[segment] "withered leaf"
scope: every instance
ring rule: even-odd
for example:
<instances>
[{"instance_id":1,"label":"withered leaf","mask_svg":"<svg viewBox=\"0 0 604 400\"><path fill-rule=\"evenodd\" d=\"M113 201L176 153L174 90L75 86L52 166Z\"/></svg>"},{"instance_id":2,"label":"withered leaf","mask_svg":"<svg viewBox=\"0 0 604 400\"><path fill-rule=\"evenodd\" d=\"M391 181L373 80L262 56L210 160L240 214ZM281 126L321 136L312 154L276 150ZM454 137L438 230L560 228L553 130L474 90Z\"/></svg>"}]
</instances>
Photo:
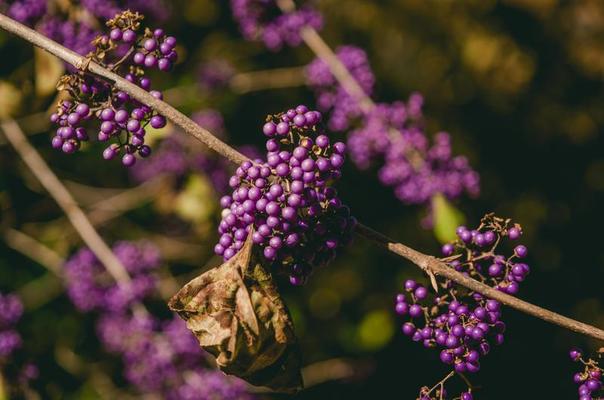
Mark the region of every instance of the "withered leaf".
<instances>
[{"instance_id":1,"label":"withered leaf","mask_svg":"<svg viewBox=\"0 0 604 400\"><path fill-rule=\"evenodd\" d=\"M188 327L197 337L201 347L216 357L217 364L223 372L240 377L255 385L268 387L277 391L294 392L302 387L300 355L290 315L278 292L270 274L256 259L250 234L241 250L232 258L221 265L206 272L186 284L169 302L169 308L179 314L186 322Z\"/></svg>"}]
</instances>

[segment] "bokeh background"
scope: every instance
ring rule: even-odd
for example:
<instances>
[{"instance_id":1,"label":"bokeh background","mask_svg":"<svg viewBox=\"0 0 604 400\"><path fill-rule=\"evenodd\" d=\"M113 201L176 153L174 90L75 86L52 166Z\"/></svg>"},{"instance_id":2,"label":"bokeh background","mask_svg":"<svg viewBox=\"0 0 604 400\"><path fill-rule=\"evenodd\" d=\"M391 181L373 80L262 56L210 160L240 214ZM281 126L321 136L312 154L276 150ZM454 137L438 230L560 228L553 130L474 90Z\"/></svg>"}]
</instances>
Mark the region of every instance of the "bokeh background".
<instances>
[{"instance_id":1,"label":"bokeh background","mask_svg":"<svg viewBox=\"0 0 604 400\"><path fill-rule=\"evenodd\" d=\"M509 217L523 226L532 272L519 293L524 299L599 326L604 326L604 252L602 226L604 219L604 3L597 0L469 0L465 1L383 0L322 0L317 3L325 17L324 37L330 45L353 44L366 49L377 78L377 99L384 101L403 99L416 90L424 94L429 132L444 130L451 133L456 154L466 154L481 177L481 195L476 199L463 198L455 204L472 226L488 211ZM436 383L448 372L433 353L402 336L392 300L406 277L423 279L416 268L395 258L359 238L331 266L315 272L305 288L281 286L295 320L306 364L344 358L356 371L350 378L316 385L294 397L300 399L416 398L419 387ZM265 115L302 103L314 105L313 93L304 84L302 68L315 57L305 46L270 53L260 44L243 41L225 0L171 1L171 14L161 25L179 39L180 61L172 73L155 79L166 92L166 99L188 114L210 108L222 113L229 142L236 145L264 145L260 129ZM91 317L77 312L64 293L62 280L0 239L0 291L20 293L27 309L18 327L25 340L23 353L38 364L41 376L34 385L44 398L106 398L103 387L127 388L121 376L119 360L100 349ZM205 176L198 173L167 182L150 196L139 196L134 204L98 225L108 242L124 239L150 239L164 251L164 296L219 259L212 256L218 212L218 195ZM506 308L507 341L483 360L481 372L470 377L480 399L577 398L576 387L571 378L575 368L566 353L572 344L592 349L602 345ZM20 230L66 257L82 245L56 206L0 135L0 226L5 240L10 229ZM430 229L421 228L426 209L402 204L376 180L375 172L361 172L348 165L338 190L359 219L421 251L437 254L440 245ZM97 146L67 157L49 148L49 127L36 115L22 121L33 143L86 209L103 214L102 199L138 185L119 164L100 161ZM54 92L39 85L56 77L56 64L36 54L29 44L0 31L0 116L20 119L49 110L54 102ZM200 84L200 76L209 63L240 77L240 82L213 88ZM270 87L275 82L246 81L243 73L287 67L282 89ZM205 151L192 143L191 151Z\"/></svg>"}]
</instances>

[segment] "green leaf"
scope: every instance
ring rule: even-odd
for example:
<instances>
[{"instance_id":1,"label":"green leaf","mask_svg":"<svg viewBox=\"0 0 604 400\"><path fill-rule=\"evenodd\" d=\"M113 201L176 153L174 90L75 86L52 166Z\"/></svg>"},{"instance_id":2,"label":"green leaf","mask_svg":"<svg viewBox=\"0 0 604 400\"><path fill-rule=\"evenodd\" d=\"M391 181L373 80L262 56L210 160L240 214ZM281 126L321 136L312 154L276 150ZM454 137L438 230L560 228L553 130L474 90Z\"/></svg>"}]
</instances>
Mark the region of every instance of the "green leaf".
<instances>
[{"instance_id":1,"label":"green leaf","mask_svg":"<svg viewBox=\"0 0 604 400\"><path fill-rule=\"evenodd\" d=\"M374 351L386 345L392 337L394 333L394 322L391 313L385 310L375 310L365 315L359 326L357 334L358 342L359 346L368 351Z\"/></svg>"},{"instance_id":2,"label":"green leaf","mask_svg":"<svg viewBox=\"0 0 604 400\"><path fill-rule=\"evenodd\" d=\"M6 384L2 375L0 373L0 400L7 400L9 399L6 388Z\"/></svg>"},{"instance_id":3,"label":"green leaf","mask_svg":"<svg viewBox=\"0 0 604 400\"><path fill-rule=\"evenodd\" d=\"M196 223L202 223L209 220L214 214L216 210L215 192L211 183L204 175L191 175L187 180L183 191L176 197L174 205L174 210L177 215L186 220Z\"/></svg>"},{"instance_id":4,"label":"green leaf","mask_svg":"<svg viewBox=\"0 0 604 400\"><path fill-rule=\"evenodd\" d=\"M465 217L461 211L456 208L441 194L436 194L432 199L433 227L434 233L438 241L442 243L450 242L456 239L456 228L465 222Z\"/></svg>"}]
</instances>

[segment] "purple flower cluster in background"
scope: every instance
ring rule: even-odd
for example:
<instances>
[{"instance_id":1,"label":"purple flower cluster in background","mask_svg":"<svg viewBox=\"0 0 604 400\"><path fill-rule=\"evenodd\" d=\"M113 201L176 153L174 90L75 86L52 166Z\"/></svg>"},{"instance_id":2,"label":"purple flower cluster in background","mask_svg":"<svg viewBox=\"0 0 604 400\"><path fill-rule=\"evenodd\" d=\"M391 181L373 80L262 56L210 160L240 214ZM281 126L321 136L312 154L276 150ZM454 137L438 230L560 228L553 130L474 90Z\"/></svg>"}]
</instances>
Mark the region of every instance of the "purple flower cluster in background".
<instances>
[{"instance_id":1,"label":"purple flower cluster in background","mask_svg":"<svg viewBox=\"0 0 604 400\"><path fill-rule=\"evenodd\" d=\"M350 132L348 142L351 158L359 168L365 169L374 163L381 163L378 172L378 178L384 185L392 187L397 198L407 204L426 204L435 194L440 193L451 199L457 198L465 192L474 197L479 194L479 176L471 167L465 156L453 156L449 134L441 131L434 136L431 144L421 125L421 109L422 97L414 93L407 103L378 104L371 112L366 115L360 127Z\"/></svg>"},{"instance_id":2,"label":"purple flower cluster in background","mask_svg":"<svg viewBox=\"0 0 604 400\"><path fill-rule=\"evenodd\" d=\"M105 314L99 317L97 325L98 336L108 351L120 355L124 364L124 377L142 394L152 394L166 399L177 400L199 399L244 400L253 398L246 390L246 385L238 379L227 377L224 373L209 368L197 341L180 318L176 316L167 320L161 320L151 315L137 316L130 314Z\"/></svg>"},{"instance_id":3,"label":"purple flower cluster in background","mask_svg":"<svg viewBox=\"0 0 604 400\"><path fill-rule=\"evenodd\" d=\"M302 41L300 30L305 27L311 27L318 30L322 27L323 22L321 14L307 4L290 13L283 14L277 5L275 0L231 0L231 6L234 18L238 23L244 37L248 40L262 40L268 49L275 51L286 45L294 47L298 46Z\"/></svg>"},{"instance_id":4,"label":"purple flower cluster in background","mask_svg":"<svg viewBox=\"0 0 604 400\"><path fill-rule=\"evenodd\" d=\"M22 342L20 335L15 329L15 325L21 317L23 313L23 306L17 295L9 294L4 295L0 293L0 358L5 358L9 356L17 349L21 346Z\"/></svg>"},{"instance_id":5,"label":"purple flower cluster in background","mask_svg":"<svg viewBox=\"0 0 604 400\"><path fill-rule=\"evenodd\" d=\"M233 190L232 194L222 197L223 217L219 227L220 239L214 251L228 261L242 248L247 237L251 232L254 243L262 248L264 258L271 263L276 271L288 274L293 285L302 285L314 267L326 264L335 257L337 250L347 245L350 240L354 222L347 207L343 205L332 185L341 177L341 169L344 163L345 145L341 142L331 143L320 126L321 114L302 105L293 109L268 117L262 131L268 139L266 143L267 154L266 161L260 159L244 162L230 179L229 184Z\"/></svg>"},{"instance_id":6,"label":"purple flower cluster in background","mask_svg":"<svg viewBox=\"0 0 604 400\"><path fill-rule=\"evenodd\" d=\"M187 329L184 322L176 316L164 320L140 310L142 302L151 298L157 292L157 280L154 274L160 264L160 255L158 249L150 243L119 242L113 248L114 253L128 271L132 279L131 283L119 285L112 281L96 257L87 249L82 249L73 255L65 264L65 273L68 295L76 307L84 312L95 310L98 314L96 327L99 339L107 351L119 355L123 363L123 373L126 380L140 393L173 400L204 399L252 399L243 383L209 367L195 337Z\"/></svg>"},{"instance_id":7,"label":"purple flower cluster in background","mask_svg":"<svg viewBox=\"0 0 604 400\"><path fill-rule=\"evenodd\" d=\"M364 115L358 102L343 88L332 74L327 64L322 60L317 58L306 67L306 76L308 84L315 92L318 107L322 112L329 113L328 126L330 130L340 132L347 129ZM371 96L374 90L375 78L372 71L365 51L355 46L341 46L336 51L337 56L357 82L367 96Z\"/></svg>"},{"instance_id":8,"label":"purple flower cluster in background","mask_svg":"<svg viewBox=\"0 0 604 400\"><path fill-rule=\"evenodd\" d=\"M236 71L235 67L229 62L223 59L215 59L201 64L198 69L197 78L200 88L206 92L212 92L226 87Z\"/></svg>"},{"instance_id":9,"label":"purple flower cluster in background","mask_svg":"<svg viewBox=\"0 0 604 400\"><path fill-rule=\"evenodd\" d=\"M71 300L80 311L87 312L92 310L107 312L121 312L155 291L156 280L152 272L160 266L160 254L156 247L149 243L117 242L113 248L113 252L122 263L132 278L131 282L119 285L110 279L102 265L90 249L84 248L75 253L65 264L65 277L67 284L67 292Z\"/></svg>"},{"instance_id":10,"label":"purple flower cluster in background","mask_svg":"<svg viewBox=\"0 0 604 400\"><path fill-rule=\"evenodd\" d=\"M47 0L17 0L13 1L7 0L0 0L0 11L6 12L8 16L20 22L27 24L31 24L46 14L47 10Z\"/></svg>"},{"instance_id":11,"label":"purple flower cluster in background","mask_svg":"<svg viewBox=\"0 0 604 400\"><path fill-rule=\"evenodd\" d=\"M59 7L57 0L0 0L0 12L4 12L10 17L29 26L34 28L46 36L71 49L83 55L93 50L92 41L100 32L94 28L94 24L90 17L95 17L101 23L123 10L129 10L143 13L154 20L161 22L168 18L170 11L167 3L163 0L89 0L71 1L67 3L62 2Z\"/></svg>"},{"instance_id":12,"label":"purple flower cluster in background","mask_svg":"<svg viewBox=\"0 0 604 400\"><path fill-rule=\"evenodd\" d=\"M480 369L480 359L488 354L492 345L501 345L504 339L505 323L501 321L500 302L486 298L480 294L457 286L450 280L441 285L443 290L431 295L427 288L413 280L407 280L403 287L404 291L397 295L395 310L400 316L406 316L409 320L402 325L402 333L427 348L440 349L440 359L444 364L451 365L457 373L474 373ZM516 245L511 255L504 256L500 248L506 241L516 241L522 234L520 226L489 214L483 218L479 227L473 231L461 226L457 229L458 241L443 245L444 261L453 269L510 295L518 294L520 284L526 277L531 269L521 260L527 256L527 248L522 245Z\"/></svg>"},{"instance_id":13,"label":"purple flower cluster in background","mask_svg":"<svg viewBox=\"0 0 604 400\"><path fill-rule=\"evenodd\" d=\"M93 15L103 20L111 18L116 14L124 10L137 11L159 22L166 20L169 16L170 12L167 1L161 0L80 0L80 5Z\"/></svg>"},{"instance_id":14,"label":"purple flower cluster in background","mask_svg":"<svg viewBox=\"0 0 604 400\"><path fill-rule=\"evenodd\" d=\"M18 297L14 294L4 294L0 293L0 373L4 379L3 382L2 393L8 398L22 398L24 392L28 391L30 383L39 376L39 371L37 366L32 363L25 363L15 360L15 354L17 350L21 349L23 343L20 335L16 329L16 325L23 315L24 310L23 305Z\"/></svg>"},{"instance_id":15,"label":"purple flower cluster in background","mask_svg":"<svg viewBox=\"0 0 604 400\"><path fill-rule=\"evenodd\" d=\"M86 55L94 49L92 42L97 37L99 33L96 29L91 27L87 22L78 22L67 19L62 19L57 17L43 19L35 28L41 33L59 43L82 55Z\"/></svg>"},{"instance_id":16,"label":"purple flower cluster in background","mask_svg":"<svg viewBox=\"0 0 604 400\"><path fill-rule=\"evenodd\" d=\"M307 66L306 73L309 86L315 91L318 106L322 111L330 113L329 125L331 129L338 131L351 129L348 139L348 146L352 161L361 169L366 169L376 163L379 167L378 177L383 184L394 188L395 195L404 203L413 204L427 203L436 193L441 193L450 199L455 199L465 192L472 196L479 195L479 176L470 166L465 156L453 156L449 134L442 132L435 134L432 145L424 130L422 113L423 99L420 94L412 94L406 104L402 102L378 104L367 110L361 109L358 99L353 98L333 76L329 67L323 60L316 59ZM353 46L343 46L337 50L337 56L369 98L373 93L375 80L365 52L361 49Z\"/></svg>"}]
</instances>

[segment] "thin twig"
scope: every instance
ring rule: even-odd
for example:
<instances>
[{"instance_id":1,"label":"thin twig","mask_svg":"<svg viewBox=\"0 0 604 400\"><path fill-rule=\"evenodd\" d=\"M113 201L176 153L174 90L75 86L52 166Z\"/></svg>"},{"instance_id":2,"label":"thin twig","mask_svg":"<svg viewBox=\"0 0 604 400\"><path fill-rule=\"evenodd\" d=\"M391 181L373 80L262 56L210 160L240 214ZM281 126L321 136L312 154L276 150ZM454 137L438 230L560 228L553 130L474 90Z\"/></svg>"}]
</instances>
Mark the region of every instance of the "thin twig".
<instances>
[{"instance_id":1,"label":"thin twig","mask_svg":"<svg viewBox=\"0 0 604 400\"><path fill-rule=\"evenodd\" d=\"M67 216L84 241L118 283L130 283L130 278L125 268L94 228L87 217L77 204L71 195L27 139L15 121L8 120L1 123L0 125L7 139L21 157L33 174L51 195Z\"/></svg>"},{"instance_id":2,"label":"thin twig","mask_svg":"<svg viewBox=\"0 0 604 400\"><path fill-rule=\"evenodd\" d=\"M518 310L546 321L579 333L604 341L604 331L584 323L571 319L498 291L473 279L469 278L449 267L443 262L431 256L426 255L394 241L382 234L360 223L357 227L357 233L361 236L374 242L395 254L410 261L422 269L444 277L470 289ZM199 126L189 118L166 103L153 97L149 93L94 63L90 63L88 67L89 71L114 82L117 88L129 94L139 101L155 109L189 134L193 136L223 156L238 164L249 159ZM5 16L0 13L0 27L5 29L44 49L54 55L75 66L81 66L84 61L83 57L33 30Z\"/></svg>"},{"instance_id":3,"label":"thin twig","mask_svg":"<svg viewBox=\"0 0 604 400\"><path fill-rule=\"evenodd\" d=\"M290 88L306 85L306 80L304 72L304 67L290 67L288 68L279 68L264 70L238 73L231 78L229 82L230 88L234 91L243 94L254 91L273 89Z\"/></svg>"},{"instance_id":4,"label":"thin twig","mask_svg":"<svg viewBox=\"0 0 604 400\"><path fill-rule=\"evenodd\" d=\"M365 92L356 79L335 53L323 39L315 29L309 26L304 26L300 31L300 35L302 39L306 44L315 54L320 59L326 64L332 74L344 89L357 103L360 109L365 113L369 113L375 109L376 105L372 98ZM422 155L412 146L406 146L405 152L412 166L415 170L419 170L424 163ZM277 0L277 4L281 10L286 13L295 11L295 3L291 0ZM393 145L402 139L400 132L392 126L388 126L388 137Z\"/></svg>"},{"instance_id":5,"label":"thin twig","mask_svg":"<svg viewBox=\"0 0 604 400\"><path fill-rule=\"evenodd\" d=\"M33 135L44 132L47 132L50 124L49 118L49 114L45 112L36 112L38 113L31 114L18 119L17 122L23 129L28 136ZM0 136L0 146L6 145L6 140Z\"/></svg>"},{"instance_id":6,"label":"thin twig","mask_svg":"<svg viewBox=\"0 0 604 400\"><path fill-rule=\"evenodd\" d=\"M118 189L104 189L94 188L106 194L104 198L98 199L93 203L88 205L94 199L86 193L77 194L72 190L73 196L78 202L80 206L88 208L87 216L92 225L96 228L103 225L129 211L142 205L146 202L154 198L162 189L165 181L164 177L159 176L148 181L138 186L128 189L119 191ZM37 231L46 227L51 226L55 229L61 229L66 240L69 242L76 233L66 217L62 216L52 221L28 223L27 226ZM64 182L67 187L75 187L74 183L70 184Z\"/></svg>"},{"instance_id":7,"label":"thin twig","mask_svg":"<svg viewBox=\"0 0 604 400\"><path fill-rule=\"evenodd\" d=\"M604 341L604 330L566 317L504 293L480 282L466 276L456 271L440 260L432 256L424 254L395 241L380 233L360 223L357 227L357 234L371 240L392 252L410 261L422 269L430 271L436 275L449 279L465 287L518 310L546 321L589 336Z\"/></svg>"},{"instance_id":8,"label":"thin twig","mask_svg":"<svg viewBox=\"0 0 604 400\"><path fill-rule=\"evenodd\" d=\"M64 260L58 253L24 233L8 227L3 233L4 240L9 247L34 261L51 272L42 275L42 276L31 281L18 289L17 293L22 300L26 309L30 310L35 309L55 298L63 292L63 285L58 277L62 277L62 267Z\"/></svg>"},{"instance_id":9,"label":"thin twig","mask_svg":"<svg viewBox=\"0 0 604 400\"><path fill-rule=\"evenodd\" d=\"M66 186L82 206L89 206L92 210L107 211L128 211L154 198L165 186L168 177L163 175L159 175L144 182L137 186L125 189L112 189L89 186L74 182L65 182Z\"/></svg>"},{"instance_id":10,"label":"thin twig","mask_svg":"<svg viewBox=\"0 0 604 400\"><path fill-rule=\"evenodd\" d=\"M64 260L59 254L26 234L15 229L9 228L3 234L5 241L9 247L23 254L27 254L28 257L37 263L41 265L56 275L61 275L62 268Z\"/></svg>"},{"instance_id":11,"label":"thin twig","mask_svg":"<svg viewBox=\"0 0 604 400\"><path fill-rule=\"evenodd\" d=\"M82 68L86 66L89 72L114 82L114 87L129 94L138 100L151 107L170 119L174 123L209 147L235 163L239 164L247 160L245 156L233 148L227 145L179 111L166 103L154 97L148 92L94 62L90 63L88 59L18 22L0 13L0 26L4 29L21 37L33 44L45 50L77 68Z\"/></svg>"}]
</instances>

